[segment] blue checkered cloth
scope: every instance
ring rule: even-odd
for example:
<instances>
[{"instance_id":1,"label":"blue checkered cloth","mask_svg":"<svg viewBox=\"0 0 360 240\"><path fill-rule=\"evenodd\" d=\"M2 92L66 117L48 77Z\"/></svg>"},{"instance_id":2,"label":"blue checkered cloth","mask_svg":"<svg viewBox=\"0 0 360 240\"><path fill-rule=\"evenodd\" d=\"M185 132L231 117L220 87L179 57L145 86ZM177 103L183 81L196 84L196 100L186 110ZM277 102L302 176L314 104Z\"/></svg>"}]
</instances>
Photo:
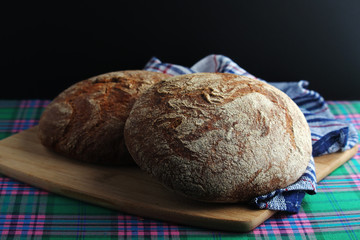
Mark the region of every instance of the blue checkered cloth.
<instances>
[{"instance_id":1,"label":"blue checkered cloth","mask_svg":"<svg viewBox=\"0 0 360 240\"><path fill-rule=\"evenodd\" d=\"M268 194L256 197L249 203L258 208L276 210L292 213L297 213L301 207L301 203L306 193L311 194L315 194L317 185L314 161L313 157L336 152L347 150L355 146L358 140L358 136L355 127L351 124L341 120L337 120L330 111L325 101L317 92L307 89L308 82L303 80L298 82L269 82L269 83L287 94L298 106L303 113L309 125L311 132L313 150L311 159L305 173L301 176L299 180L283 189L278 189ZM171 75L176 75L200 72L216 72L229 73L256 78L245 70L237 65L236 63L226 56L213 54L202 59L191 67L186 67L174 64L164 63L154 56L145 66L145 70L165 73ZM264 81L263 79L258 79Z\"/></svg>"}]
</instances>

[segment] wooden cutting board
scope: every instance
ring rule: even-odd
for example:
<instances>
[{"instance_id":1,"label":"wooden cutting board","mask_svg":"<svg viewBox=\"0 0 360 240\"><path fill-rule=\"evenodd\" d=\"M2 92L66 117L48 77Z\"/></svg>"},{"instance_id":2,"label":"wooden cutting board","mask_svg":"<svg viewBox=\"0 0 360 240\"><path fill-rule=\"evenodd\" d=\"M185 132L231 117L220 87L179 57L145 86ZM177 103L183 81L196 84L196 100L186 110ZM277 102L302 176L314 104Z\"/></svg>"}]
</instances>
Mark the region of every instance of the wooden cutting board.
<instances>
[{"instance_id":1,"label":"wooden cutting board","mask_svg":"<svg viewBox=\"0 0 360 240\"><path fill-rule=\"evenodd\" d=\"M49 191L66 196L105 207L140 216L158 219L181 224L220 230L243 232L249 231L256 227L274 214L276 211L264 210L257 210L241 204L225 204L196 202L177 195L163 187L160 183L153 179L136 167L106 167L74 161L49 151L41 145L37 137L37 126L0 141L0 172L8 176ZM317 176L319 181L348 160L357 152L357 146L352 149L341 153L337 153L315 158Z\"/></svg>"}]
</instances>

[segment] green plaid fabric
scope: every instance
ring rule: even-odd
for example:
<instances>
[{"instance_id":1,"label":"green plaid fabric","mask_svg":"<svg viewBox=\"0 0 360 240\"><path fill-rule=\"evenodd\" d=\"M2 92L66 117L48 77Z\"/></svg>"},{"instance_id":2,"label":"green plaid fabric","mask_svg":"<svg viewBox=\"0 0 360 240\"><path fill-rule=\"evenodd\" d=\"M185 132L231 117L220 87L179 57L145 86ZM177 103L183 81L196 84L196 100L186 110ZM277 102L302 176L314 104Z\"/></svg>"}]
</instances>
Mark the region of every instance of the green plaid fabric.
<instances>
[{"instance_id":1,"label":"green plaid fabric","mask_svg":"<svg viewBox=\"0 0 360 240\"><path fill-rule=\"evenodd\" d=\"M360 239L360 156L359 152L353 158L319 183L317 195L306 195L300 213L291 215L278 214L271 218L249 233L231 233L197 228L130 215L100 207L76 200L54 194L15 180L0 174L0 239L280 239ZM23 101L0 101L0 135L1 139L36 125L42 112L49 101L31 100ZM329 108L335 114L336 118L353 123L358 131L360 127L360 101L328 101Z\"/></svg>"}]
</instances>

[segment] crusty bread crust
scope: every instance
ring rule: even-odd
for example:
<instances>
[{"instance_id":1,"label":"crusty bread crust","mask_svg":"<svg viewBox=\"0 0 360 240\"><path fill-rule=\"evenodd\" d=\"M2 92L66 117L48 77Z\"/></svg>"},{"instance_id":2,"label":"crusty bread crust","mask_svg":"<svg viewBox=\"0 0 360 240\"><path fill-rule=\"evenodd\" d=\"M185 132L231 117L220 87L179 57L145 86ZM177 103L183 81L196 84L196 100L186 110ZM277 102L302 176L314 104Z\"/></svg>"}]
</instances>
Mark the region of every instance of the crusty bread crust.
<instances>
[{"instance_id":1,"label":"crusty bread crust","mask_svg":"<svg viewBox=\"0 0 360 240\"><path fill-rule=\"evenodd\" d=\"M55 151L66 156L86 162L105 164L113 164L118 165L134 163L127 151L124 141L123 133L125 122L136 99L153 84L170 76L165 74L139 70L132 70L107 73L76 83L58 95L47 107L40 118L38 134L42 144Z\"/></svg>"},{"instance_id":2,"label":"crusty bread crust","mask_svg":"<svg viewBox=\"0 0 360 240\"><path fill-rule=\"evenodd\" d=\"M193 199L215 202L232 202L247 201L255 197L289 185L297 180L304 172L310 160L312 151L310 129L302 113L295 103L285 94L271 85L258 80L231 74L215 73L197 73L172 77L156 84L152 87L136 101L125 126L125 141L130 153L138 165L169 188Z\"/></svg>"}]
</instances>

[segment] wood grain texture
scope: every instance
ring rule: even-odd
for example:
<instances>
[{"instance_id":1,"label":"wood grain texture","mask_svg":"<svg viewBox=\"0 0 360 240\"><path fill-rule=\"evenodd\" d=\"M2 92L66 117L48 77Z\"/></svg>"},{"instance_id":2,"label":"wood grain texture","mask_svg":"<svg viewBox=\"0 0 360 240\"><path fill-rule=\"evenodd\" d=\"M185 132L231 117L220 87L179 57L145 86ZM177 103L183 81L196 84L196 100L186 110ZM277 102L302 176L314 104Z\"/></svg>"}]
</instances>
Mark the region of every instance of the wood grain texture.
<instances>
[{"instance_id":1,"label":"wood grain texture","mask_svg":"<svg viewBox=\"0 0 360 240\"><path fill-rule=\"evenodd\" d=\"M137 167L108 167L79 162L61 156L48 150L40 144L36 134L37 126L0 141L0 172L8 176L52 192L105 207L136 215L163 220L176 223L212 229L240 232L245 232L251 230L273 215L276 211L253 209L241 204L226 204L197 202L177 195L168 190ZM315 159L318 181L351 158L357 151L357 146L352 149L342 153L337 153L320 157Z\"/></svg>"}]
</instances>

